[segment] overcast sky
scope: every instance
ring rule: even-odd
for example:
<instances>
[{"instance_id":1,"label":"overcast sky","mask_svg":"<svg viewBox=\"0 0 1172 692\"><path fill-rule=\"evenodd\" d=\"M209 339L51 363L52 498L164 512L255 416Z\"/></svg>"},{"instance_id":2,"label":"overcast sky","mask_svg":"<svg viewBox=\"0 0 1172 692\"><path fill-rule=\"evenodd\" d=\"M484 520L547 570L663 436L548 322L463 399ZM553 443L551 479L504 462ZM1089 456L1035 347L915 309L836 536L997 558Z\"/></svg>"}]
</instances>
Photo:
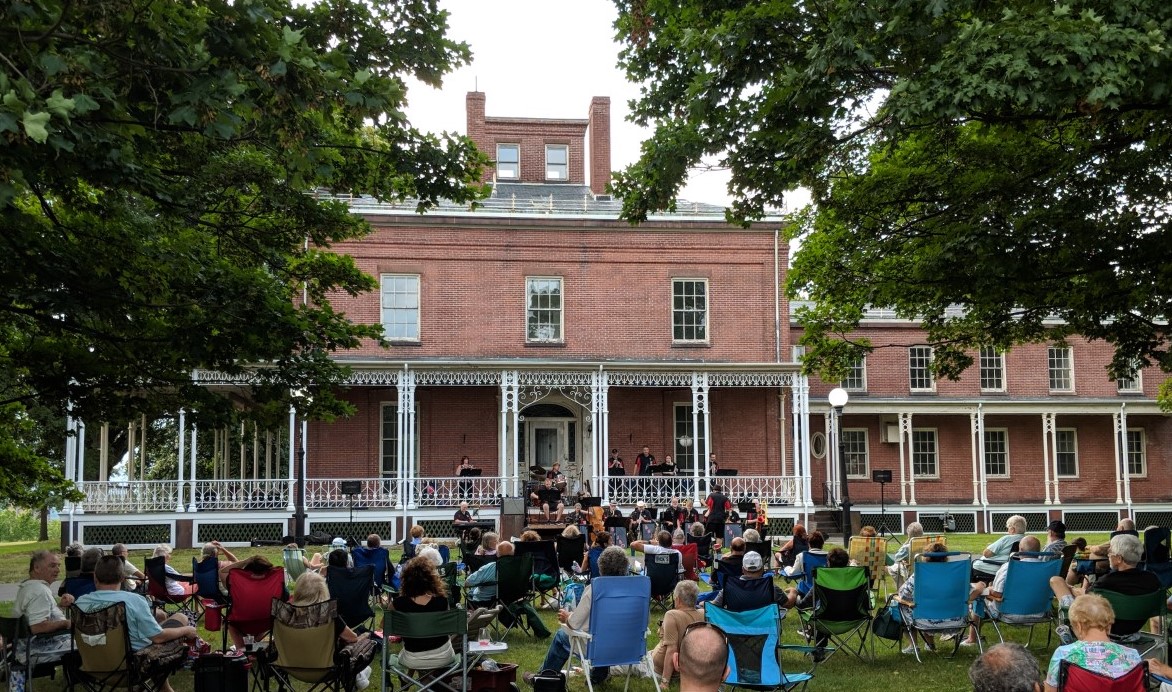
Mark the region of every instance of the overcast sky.
<instances>
[{"instance_id":1,"label":"overcast sky","mask_svg":"<svg viewBox=\"0 0 1172 692\"><path fill-rule=\"evenodd\" d=\"M616 10L611 0L441 0L440 6L450 12L450 36L470 44L474 62L448 76L441 91L415 83L410 90L408 114L412 122L423 130L465 132L465 95L474 90L485 92L487 116L585 118L593 95L611 97L612 168L619 171L638 157L640 143L649 133L626 121L629 110L626 102L638 95L638 87L628 82L616 64L619 47L613 40ZM680 196L686 200L724 205L729 202L725 172L695 172Z\"/></svg>"}]
</instances>

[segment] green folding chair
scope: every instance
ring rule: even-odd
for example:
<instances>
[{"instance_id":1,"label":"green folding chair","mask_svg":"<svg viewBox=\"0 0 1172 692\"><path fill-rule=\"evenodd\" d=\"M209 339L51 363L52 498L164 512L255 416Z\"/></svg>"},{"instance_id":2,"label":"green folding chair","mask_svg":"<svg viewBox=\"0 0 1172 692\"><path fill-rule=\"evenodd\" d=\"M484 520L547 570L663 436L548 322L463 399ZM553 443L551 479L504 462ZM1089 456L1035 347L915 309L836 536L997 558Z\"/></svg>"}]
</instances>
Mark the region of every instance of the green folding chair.
<instances>
[{"instance_id":1,"label":"green folding chair","mask_svg":"<svg viewBox=\"0 0 1172 692\"><path fill-rule=\"evenodd\" d=\"M388 646L384 646L382 652L382 663L383 669L382 692L391 688L392 675L398 676L401 690L417 690L421 692L434 689L445 691L451 689L449 682L452 677L459 673L459 690L467 692L468 614L462 607L440 613L404 613L392 610L384 610L383 630L387 637L396 636L406 639L436 637L455 637L456 656L448 665L440 668L417 671L400 665L398 656L390 654Z\"/></svg>"}]
</instances>

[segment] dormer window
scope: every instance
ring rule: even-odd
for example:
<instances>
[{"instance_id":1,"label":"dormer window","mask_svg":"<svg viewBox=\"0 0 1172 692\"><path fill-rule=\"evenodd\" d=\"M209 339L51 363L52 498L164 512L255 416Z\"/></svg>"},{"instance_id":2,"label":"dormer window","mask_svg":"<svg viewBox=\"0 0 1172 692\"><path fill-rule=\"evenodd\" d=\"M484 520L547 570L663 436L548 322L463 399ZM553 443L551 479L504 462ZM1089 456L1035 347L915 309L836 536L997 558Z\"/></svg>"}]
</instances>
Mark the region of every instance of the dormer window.
<instances>
[{"instance_id":1,"label":"dormer window","mask_svg":"<svg viewBox=\"0 0 1172 692\"><path fill-rule=\"evenodd\" d=\"M520 178L519 161L519 145L515 144L497 144L497 164L496 171L498 180L515 180Z\"/></svg>"},{"instance_id":2,"label":"dormer window","mask_svg":"<svg viewBox=\"0 0 1172 692\"><path fill-rule=\"evenodd\" d=\"M568 146L564 145L546 145L546 174L545 176L547 180L568 180Z\"/></svg>"}]
</instances>

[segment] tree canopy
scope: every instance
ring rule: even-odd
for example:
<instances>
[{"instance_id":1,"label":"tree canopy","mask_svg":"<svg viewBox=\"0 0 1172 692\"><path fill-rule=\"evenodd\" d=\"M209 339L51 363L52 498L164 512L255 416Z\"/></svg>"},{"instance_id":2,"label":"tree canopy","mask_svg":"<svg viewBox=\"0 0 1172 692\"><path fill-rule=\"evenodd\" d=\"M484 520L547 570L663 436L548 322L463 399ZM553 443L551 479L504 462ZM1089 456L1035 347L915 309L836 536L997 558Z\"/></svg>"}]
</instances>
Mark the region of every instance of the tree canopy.
<instances>
[{"instance_id":1,"label":"tree canopy","mask_svg":"<svg viewBox=\"0 0 1172 692\"><path fill-rule=\"evenodd\" d=\"M922 319L935 349L936 372L953 378L971 363L974 347L1061 340L1075 333L1114 345L1113 376L1128 375L1138 363L1172 370L1166 321L1172 313L1172 233L1169 205L1172 194L1172 4L1161 0L856 2L648 0L618 0L622 66L643 89L633 104L633 120L655 128L638 161L615 178L627 218L637 221L671 204L690 166L714 156L731 170L732 219L757 219L799 185L810 189L813 203L793 218L789 233L800 241L788 279L789 295L813 300L814 308L799 312L809 368L835 377L870 344L847 339L868 306L891 308L901 317Z\"/></svg>"},{"instance_id":2,"label":"tree canopy","mask_svg":"<svg viewBox=\"0 0 1172 692\"><path fill-rule=\"evenodd\" d=\"M252 398L272 410L288 409L290 390L313 387L312 415L330 416L347 410L330 388L345 372L330 354L382 336L380 325L357 325L331 308L327 295L371 290L375 281L328 247L369 230L345 205L310 193L365 193L384 199L418 198L425 208L441 197L464 202L475 198L481 157L463 136L423 134L405 119L407 75L436 86L443 75L470 58L467 46L446 39L447 17L432 0L325 0L311 4L289 0L26 0L5 3L0 15L0 225L0 355L6 375L0 385L0 456L4 468L23 462L9 443L25 426L24 407L45 407L60 417L70 401L77 415L93 422L188 408L198 417L219 418L235 403L192 384L194 369L256 374Z\"/></svg>"}]
</instances>

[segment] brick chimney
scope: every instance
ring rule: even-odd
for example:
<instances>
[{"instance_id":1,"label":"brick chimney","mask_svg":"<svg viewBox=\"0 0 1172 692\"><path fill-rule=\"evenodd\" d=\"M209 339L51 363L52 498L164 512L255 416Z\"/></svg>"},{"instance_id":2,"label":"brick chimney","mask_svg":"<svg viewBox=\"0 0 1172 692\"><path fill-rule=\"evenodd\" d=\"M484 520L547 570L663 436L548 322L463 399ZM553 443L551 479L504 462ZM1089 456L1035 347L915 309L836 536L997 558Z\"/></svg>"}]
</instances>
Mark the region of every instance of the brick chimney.
<instances>
[{"instance_id":1,"label":"brick chimney","mask_svg":"<svg viewBox=\"0 0 1172 692\"><path fill-rule=\"evenodd\" d=\"M597 195L605 193L611 177L610 120L610 97L597 96L592 99L588 116L589 166L589 181L592 192ZM483 118L483 99L481 105L481 113Z\"/></svg>"},{"instance_id":2,"label":"brick chimney","mask_svg":"<svg viewBox=\"0 0 1172 692\"><path fill-rule=\"evenodd\" d=\"M489 151L485 125L485 110L486 96L484 92L467 92L466 99L466 134L476 145L482 151L491 157L495 157L495 152ZM482 182L491 180L493 170L492 166L486 166L482 173Z\"/></svg>"}]
</instances>

